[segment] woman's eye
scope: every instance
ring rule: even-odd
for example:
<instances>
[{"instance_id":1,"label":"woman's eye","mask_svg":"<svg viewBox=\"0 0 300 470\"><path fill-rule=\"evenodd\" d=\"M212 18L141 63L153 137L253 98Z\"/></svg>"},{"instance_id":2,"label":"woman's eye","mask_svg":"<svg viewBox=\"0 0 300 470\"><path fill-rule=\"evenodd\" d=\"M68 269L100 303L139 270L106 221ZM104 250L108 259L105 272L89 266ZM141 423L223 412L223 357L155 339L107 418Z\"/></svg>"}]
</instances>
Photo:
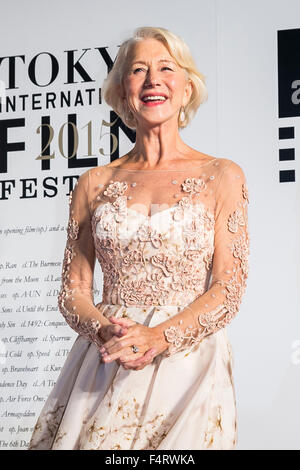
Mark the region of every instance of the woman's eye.
<instances>
[{"instance_id":1,"label":"woman's eye","mask_svg":"<svg viewBox=\"0 0 300 470\"><path fill-rule=\"evenodd\" d=\"M166 66L162 67L162 70L164 70L164 69L172 71L173 70L169 67Z\"/></svg>"},{"instance_id":2,"label":"woman's eye","mask_svg":"<svg viewBox=\"0 0 300 470\"><path fill-rule=\"evenodd\" d=\"M142 68L137 68L133 70L133 73L137 73L137 72L145 70Z\"/></svg>"}]
</instances>

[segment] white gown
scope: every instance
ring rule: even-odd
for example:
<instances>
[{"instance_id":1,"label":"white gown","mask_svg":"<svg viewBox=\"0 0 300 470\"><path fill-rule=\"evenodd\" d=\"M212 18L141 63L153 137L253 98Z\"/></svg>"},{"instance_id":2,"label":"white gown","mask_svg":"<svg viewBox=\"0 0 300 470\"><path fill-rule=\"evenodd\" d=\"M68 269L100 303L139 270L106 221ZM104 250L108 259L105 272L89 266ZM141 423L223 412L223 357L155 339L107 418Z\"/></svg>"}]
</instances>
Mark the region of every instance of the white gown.
<instances>
[{"instance_id":1,"label":"white gown","mask_svg":"<svg viewBox=\"0 0 300 470\"><path fill-rule=\"evenodd\" d=\"M246 285L249 248L247 209L249 200L245 176L241 167L231 160L212 158L204 163L191 165L182 170L138 170L104 166L86 171L79 179L70 198L70 213L59 304L60 311L72 328L79 333L56 382L37 420L28 449L127 450L158 449L235 449L237 440L236 405L233 379L231 346L227 337L226 326L237 314ZM174 318L174 324L165 332L171 347L167 352L159 355L142 370L126 370L115 361L106 364L101 362L100 313L106 316L126 317L150 327ZM95 306L93 299L93 273L96 258L100 262L104 280L102 301ZM188 311L187 322L176 322L176 313ZM148 200L160 209L149 215Z\"/></svg>"}]
</instances>

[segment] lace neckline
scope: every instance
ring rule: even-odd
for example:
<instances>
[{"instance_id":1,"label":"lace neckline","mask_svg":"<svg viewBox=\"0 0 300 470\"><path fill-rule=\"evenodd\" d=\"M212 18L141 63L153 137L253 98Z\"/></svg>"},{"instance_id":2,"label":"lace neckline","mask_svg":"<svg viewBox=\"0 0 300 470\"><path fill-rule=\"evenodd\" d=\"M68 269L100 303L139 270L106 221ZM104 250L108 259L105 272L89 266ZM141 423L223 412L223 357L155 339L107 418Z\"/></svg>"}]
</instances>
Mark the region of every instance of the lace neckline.
<instances>
[{"instance_id":1,"label":"lace neckline","mask_svg":"<svg viewBox=\"0 0 300 470\"><path fill-rule=\"evenodd\" d=\"M126 217L126 212L132 210L134 213L143 215L150 221L157 214L165 213L171 209L175 209L176 212L174 221L177 215L181 216L184 210L193 206L203 206L203 203L193 204L192 202L193 196L197 195L208 188L205 181L201 178L190 177L185 179L181 186L182 191L187 194L182 196L179 200L167 209L157 211L152 215L152 204L146 214L131 208L128 204L128 199L132 199L132 196L128 196L125 194L128 189L129 185L126 181L121 181L112 179L105 185L100 183L99 187L105 187L96 197L97 201L101 201L103 195L107 196L108 199L115 199L114 203L110 201L104 202L104 206L110 205L118 214L118 219L120 220L124 217ZM171 183L178 184L178 180L173 180ZM130 186L136 186L137 182L133 182ZM214 180L214 175L209 178ZM178 197L180 195L176 194L174 196ZM101 202L99 205L102 206Z\"/></svg>"},{"instance_id":2,"label":"lace neckline","mask_svg":"<svg viewBox=\"0 0 300 470\"><path fill-rule=\"evenodd\" d=\"M100 168L104 169L121 171L134 172L181 172L196 171L196 170L213 162L217 162L219 158L214 158L200 165L198 165L193 168L179 169L135 169L119 168L118 166L114 167L109 167L105 165L104 165Z\"/></svg>"}]
</instances>

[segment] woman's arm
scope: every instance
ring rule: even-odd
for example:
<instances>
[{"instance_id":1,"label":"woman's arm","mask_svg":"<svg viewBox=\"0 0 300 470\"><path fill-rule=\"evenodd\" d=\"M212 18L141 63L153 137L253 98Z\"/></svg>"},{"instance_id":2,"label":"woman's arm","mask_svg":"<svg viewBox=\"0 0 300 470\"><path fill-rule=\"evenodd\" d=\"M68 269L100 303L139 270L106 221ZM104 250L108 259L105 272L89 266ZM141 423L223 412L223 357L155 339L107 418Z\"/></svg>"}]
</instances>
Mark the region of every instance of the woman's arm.
<instances>
[{"instance_id":1,"label":"woman's arm","mask_svg":"<svg viewBox=\"0 0 300 470\"><path fill-rule=\"evenodd\" d=\"M69 204L69 216L67 232L67 239L64 254L61 289L58 298L58 305L60 311L69 325L79 334L93 342L100 348L103 342L100 336L100 327L106 325L111 325L111 322L102 315L99 310L95 307L93 299L93 277L95 262L95 251L91 228L91 217L88 199L88 193L89 173L87 172L81 175L73 191L70 195Z\"/></svg>"},{"instance_id":2,"label":"woman's arm","mask_svg":"<svg viewBox=\"0 0 300 470\"><path fill-rule=\"evenodd\" d=\"M196 345L206 336L219 330L231 322L238 312L246 286L246 281L248 274L249 239L248 230L248 194L246 178L240 166L232 161L225 168L221 176L216 190L215 213L215 228L214 251L211 284L207 292L196 299L178 314L166 321L154 327L157 333L164 337L167 357L179 351L192 349Z\"/></svg>"}]
</instances>

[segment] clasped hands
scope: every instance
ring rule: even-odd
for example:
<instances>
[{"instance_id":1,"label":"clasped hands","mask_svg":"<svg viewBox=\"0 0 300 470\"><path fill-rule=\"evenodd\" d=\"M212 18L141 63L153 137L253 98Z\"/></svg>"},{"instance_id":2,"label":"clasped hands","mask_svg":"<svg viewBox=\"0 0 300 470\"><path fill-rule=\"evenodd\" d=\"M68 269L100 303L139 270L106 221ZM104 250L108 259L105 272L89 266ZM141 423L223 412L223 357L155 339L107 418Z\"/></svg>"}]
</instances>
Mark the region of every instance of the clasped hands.
<instances>
[{"instance_id":1,"label":"clasped hands","mask_svg":"<svg viewBox=\"0 0 300 470\"><path fill-rule=\"evenodd\" d=\"M102 356L102 360L105 364L115 360L126 369L140 370L152 362L154 358L168 348L168 344L161 333L154 327L150 327L139 324L128 318L117 318L112 315L109 319L112 325L103 325L100 331L101 337L105 342L100 349ZM132 351L132 345L138 346L139 350L136 354Z\"/></svg>"}]
</instances>

